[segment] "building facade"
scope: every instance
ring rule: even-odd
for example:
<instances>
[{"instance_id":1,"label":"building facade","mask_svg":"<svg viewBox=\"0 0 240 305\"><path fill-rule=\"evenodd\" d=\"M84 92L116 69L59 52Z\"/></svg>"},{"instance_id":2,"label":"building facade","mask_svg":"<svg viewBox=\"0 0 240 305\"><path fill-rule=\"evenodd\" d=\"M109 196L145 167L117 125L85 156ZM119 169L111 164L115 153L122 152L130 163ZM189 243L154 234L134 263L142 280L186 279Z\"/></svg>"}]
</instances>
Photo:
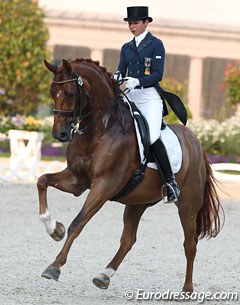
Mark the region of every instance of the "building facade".
<instances>
[{"instance_id":1,"label":"building facade","mask_svg":"<svg viewBox=\"0 0 240 305\"><path fill-rule=\"evenodd\" d=\"M155 35L164 41L166 52L165 76L174 78L181 83L186 83L188 88L188 104L195 119L216 117L223 104L224 92L219 88L224 78L224 71L228 62L240 61L240 27L226 27L215 25L196 23L186 23L167 20L160 20L149 25L149 30ZM63 58L72 59L79 57L89 57L95 60L99 60L101 65L105 66L109 71L113 72L117 69L120 48L123 43L132 39L132 37L125 22L103 15L62 11L55 11L47 10L45 21L49 29L50 35L49 45L54 55L54 60L59 61Z\"/></svg>"}]
</instances>

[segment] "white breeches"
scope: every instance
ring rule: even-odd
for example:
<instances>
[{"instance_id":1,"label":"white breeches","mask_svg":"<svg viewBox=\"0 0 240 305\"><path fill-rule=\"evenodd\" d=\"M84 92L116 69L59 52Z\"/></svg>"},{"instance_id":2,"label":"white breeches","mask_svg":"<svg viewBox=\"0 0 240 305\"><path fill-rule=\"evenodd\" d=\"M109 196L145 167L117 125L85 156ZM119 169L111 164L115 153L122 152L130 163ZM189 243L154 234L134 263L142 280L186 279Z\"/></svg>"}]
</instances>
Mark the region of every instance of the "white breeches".
<instances>
[{"instance_id":1,"label":"white breeches","mask_svg":"<svg viewBox=\"0 0 240 305\"><path fill-rule=\"evenodd\" d=\"M155 88L151 87L151 88L136 89L132 89L127 95L130 101L134 102L138 108L147 120L149 126L150 140L150 144L152 144L160 137L162 120L163 108L163 104L161 98Z\"/></svg>"}]
</instances>

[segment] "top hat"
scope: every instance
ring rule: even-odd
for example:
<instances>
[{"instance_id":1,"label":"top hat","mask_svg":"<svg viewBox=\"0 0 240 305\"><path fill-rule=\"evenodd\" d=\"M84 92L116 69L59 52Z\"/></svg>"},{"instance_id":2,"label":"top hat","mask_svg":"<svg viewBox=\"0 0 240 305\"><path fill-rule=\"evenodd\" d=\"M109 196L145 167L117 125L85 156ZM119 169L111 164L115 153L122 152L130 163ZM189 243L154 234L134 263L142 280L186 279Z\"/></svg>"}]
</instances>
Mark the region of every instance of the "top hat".
<instances>
[{"instance_id":1,"label":"top hat","mask_svg":"<svg viewBox=\"0 0 240 305\"><path fill-rule=\"evenodd\" d=\"M152 18L148 16L148 7L144 6L135 6L133 7L127 7L127 18L124 18L124 21L128 21L129 22L139 20L143 20L148 19L151 23L153 19Z\"/></svg>"}]
</instances>

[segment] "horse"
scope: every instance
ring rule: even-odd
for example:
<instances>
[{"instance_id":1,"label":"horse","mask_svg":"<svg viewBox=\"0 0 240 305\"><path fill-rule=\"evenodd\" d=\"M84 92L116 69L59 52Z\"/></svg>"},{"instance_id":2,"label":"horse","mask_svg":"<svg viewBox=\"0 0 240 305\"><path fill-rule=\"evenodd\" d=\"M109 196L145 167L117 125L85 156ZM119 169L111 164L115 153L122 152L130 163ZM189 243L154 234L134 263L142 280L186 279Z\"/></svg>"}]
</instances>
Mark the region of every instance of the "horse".
<instances>
[{"instance_id":1,"label":"horse","mask_svg":"<svg viewBox=\"0 0 240 305\"><path fill-rule=\"evenodd\" d=\"M63 224L53 219L48 208L47 197L47 188L50 186L79 197L85 190L89 191L81 209L68 228L66 240L61 250L52 263L47 268L41 275L48 279L58 280L60 275L60 268L66 263L68 254L73 243L93 216L100 210L107 201L115 198L127 184L133 174L139 167L140 161L139 152L133 118L127 104L123 100L121 91L116 90L116 82L112 77L111 73L97 61L90 59L78 58L71 61L63 59L60 67L43 60L47 70L53 73L53 78L50 88L50 93L54 102L54 122L52 128L52 136L61 142L67 142L66 158L67 164L66 168L56 173L46 173L38 178L37 185L39 200L39 216L45 226L47 233L56 241L63 239L65 232L65 228ZM193 268L197 245L199 239L216 237L222 228L221 210L223 211L216 189L217 183L206 155L199 141L190 129L181 124L176 123L169 126L177 136L181 146L183 158L180 170L176 175L176 179L181 191L179 200L176 205L184 235L184 247L186 259L186 270L185 279L182 291L190 293L194 292L193 281ZM93 278L93 284L102 289L107 289L110 283L110 279L114 274L136 241L137 230L141 217L146 209L162 200L163 194L161 189L163 181L158 171L146 166L144 176L132 190L114 201L125 205L123 216L123 229L118 250L112 259L106 266L103 271Z\"/></svg>"}]
</instances>

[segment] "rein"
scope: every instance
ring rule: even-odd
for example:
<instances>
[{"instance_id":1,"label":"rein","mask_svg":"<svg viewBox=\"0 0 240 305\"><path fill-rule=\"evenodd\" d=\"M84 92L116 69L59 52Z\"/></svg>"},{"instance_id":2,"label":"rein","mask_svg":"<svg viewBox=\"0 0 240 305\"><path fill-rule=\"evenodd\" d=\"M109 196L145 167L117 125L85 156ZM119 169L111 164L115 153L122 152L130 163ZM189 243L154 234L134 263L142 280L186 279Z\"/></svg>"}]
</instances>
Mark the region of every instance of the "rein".
<instances>
[{"instance_id":1,"label":"rein","mask_svg":"<svg viewBox=\"0 0 240 305\"><path fill-rule=\"evenodd\" d=\"M77 133L82 134L90 127L95 124L98 120L102 118L102 116L97 117L95 120L94 120L84 127L79 129L76 125L74 127L72 124L72 126ZM112 111L112 108L117 105L119 104L117 103L119 103L121 99L117 99L119 98L117 96L115 100L114 101L114 102L109 108L103 115L104 115ZM85 118L89 116L93 113L99 110L104 107L101 107L93 111L87 113L85 116L81 117L81 119ZM80 122L81 121L77 122L80 123Z\"/></svg>"},{"instance_id":2,"label":"rein","mask_svg":"<svg viewBox=\"0 0 240 305\"><path fill-rule=\"evenodd\" d=\"M66 117L74 117L74 113L76 113L75 117L75 121L71 123L71 127L73 128L73 132L80 133L78 134L83 134L86 130L97 122L102 116L97 117L97 118L84 127L83 128L79 128L80 126L80 122L94 113L104 108L106 106L104 105L91 111L90 111L83 115L81 115L81 111L82 91L83 91L88 98L89 100L89 96L88 94L85 90L81 90L83 89L83 81L81 76L79 76L74 70L74 75L75 73L76 77L68 80L60 81L53 81L54 84L64 84L72 82L76 82L77 89L76 98L77 102L76 106L76 111L68 110L54 109L54 115ZM116 89L116 95L113 101L113 102L103 115L107 114L108 113L112 110L114 106L118 106L122 98L121 97L119 93L119 92L124 93L120 90L118 93ZM125 133L125 129L124 126L122 126L124 130ZM121 115L123 114L120 111ZM122 124L122 119L121 122Z\"/></svg>"}]
</instances>

